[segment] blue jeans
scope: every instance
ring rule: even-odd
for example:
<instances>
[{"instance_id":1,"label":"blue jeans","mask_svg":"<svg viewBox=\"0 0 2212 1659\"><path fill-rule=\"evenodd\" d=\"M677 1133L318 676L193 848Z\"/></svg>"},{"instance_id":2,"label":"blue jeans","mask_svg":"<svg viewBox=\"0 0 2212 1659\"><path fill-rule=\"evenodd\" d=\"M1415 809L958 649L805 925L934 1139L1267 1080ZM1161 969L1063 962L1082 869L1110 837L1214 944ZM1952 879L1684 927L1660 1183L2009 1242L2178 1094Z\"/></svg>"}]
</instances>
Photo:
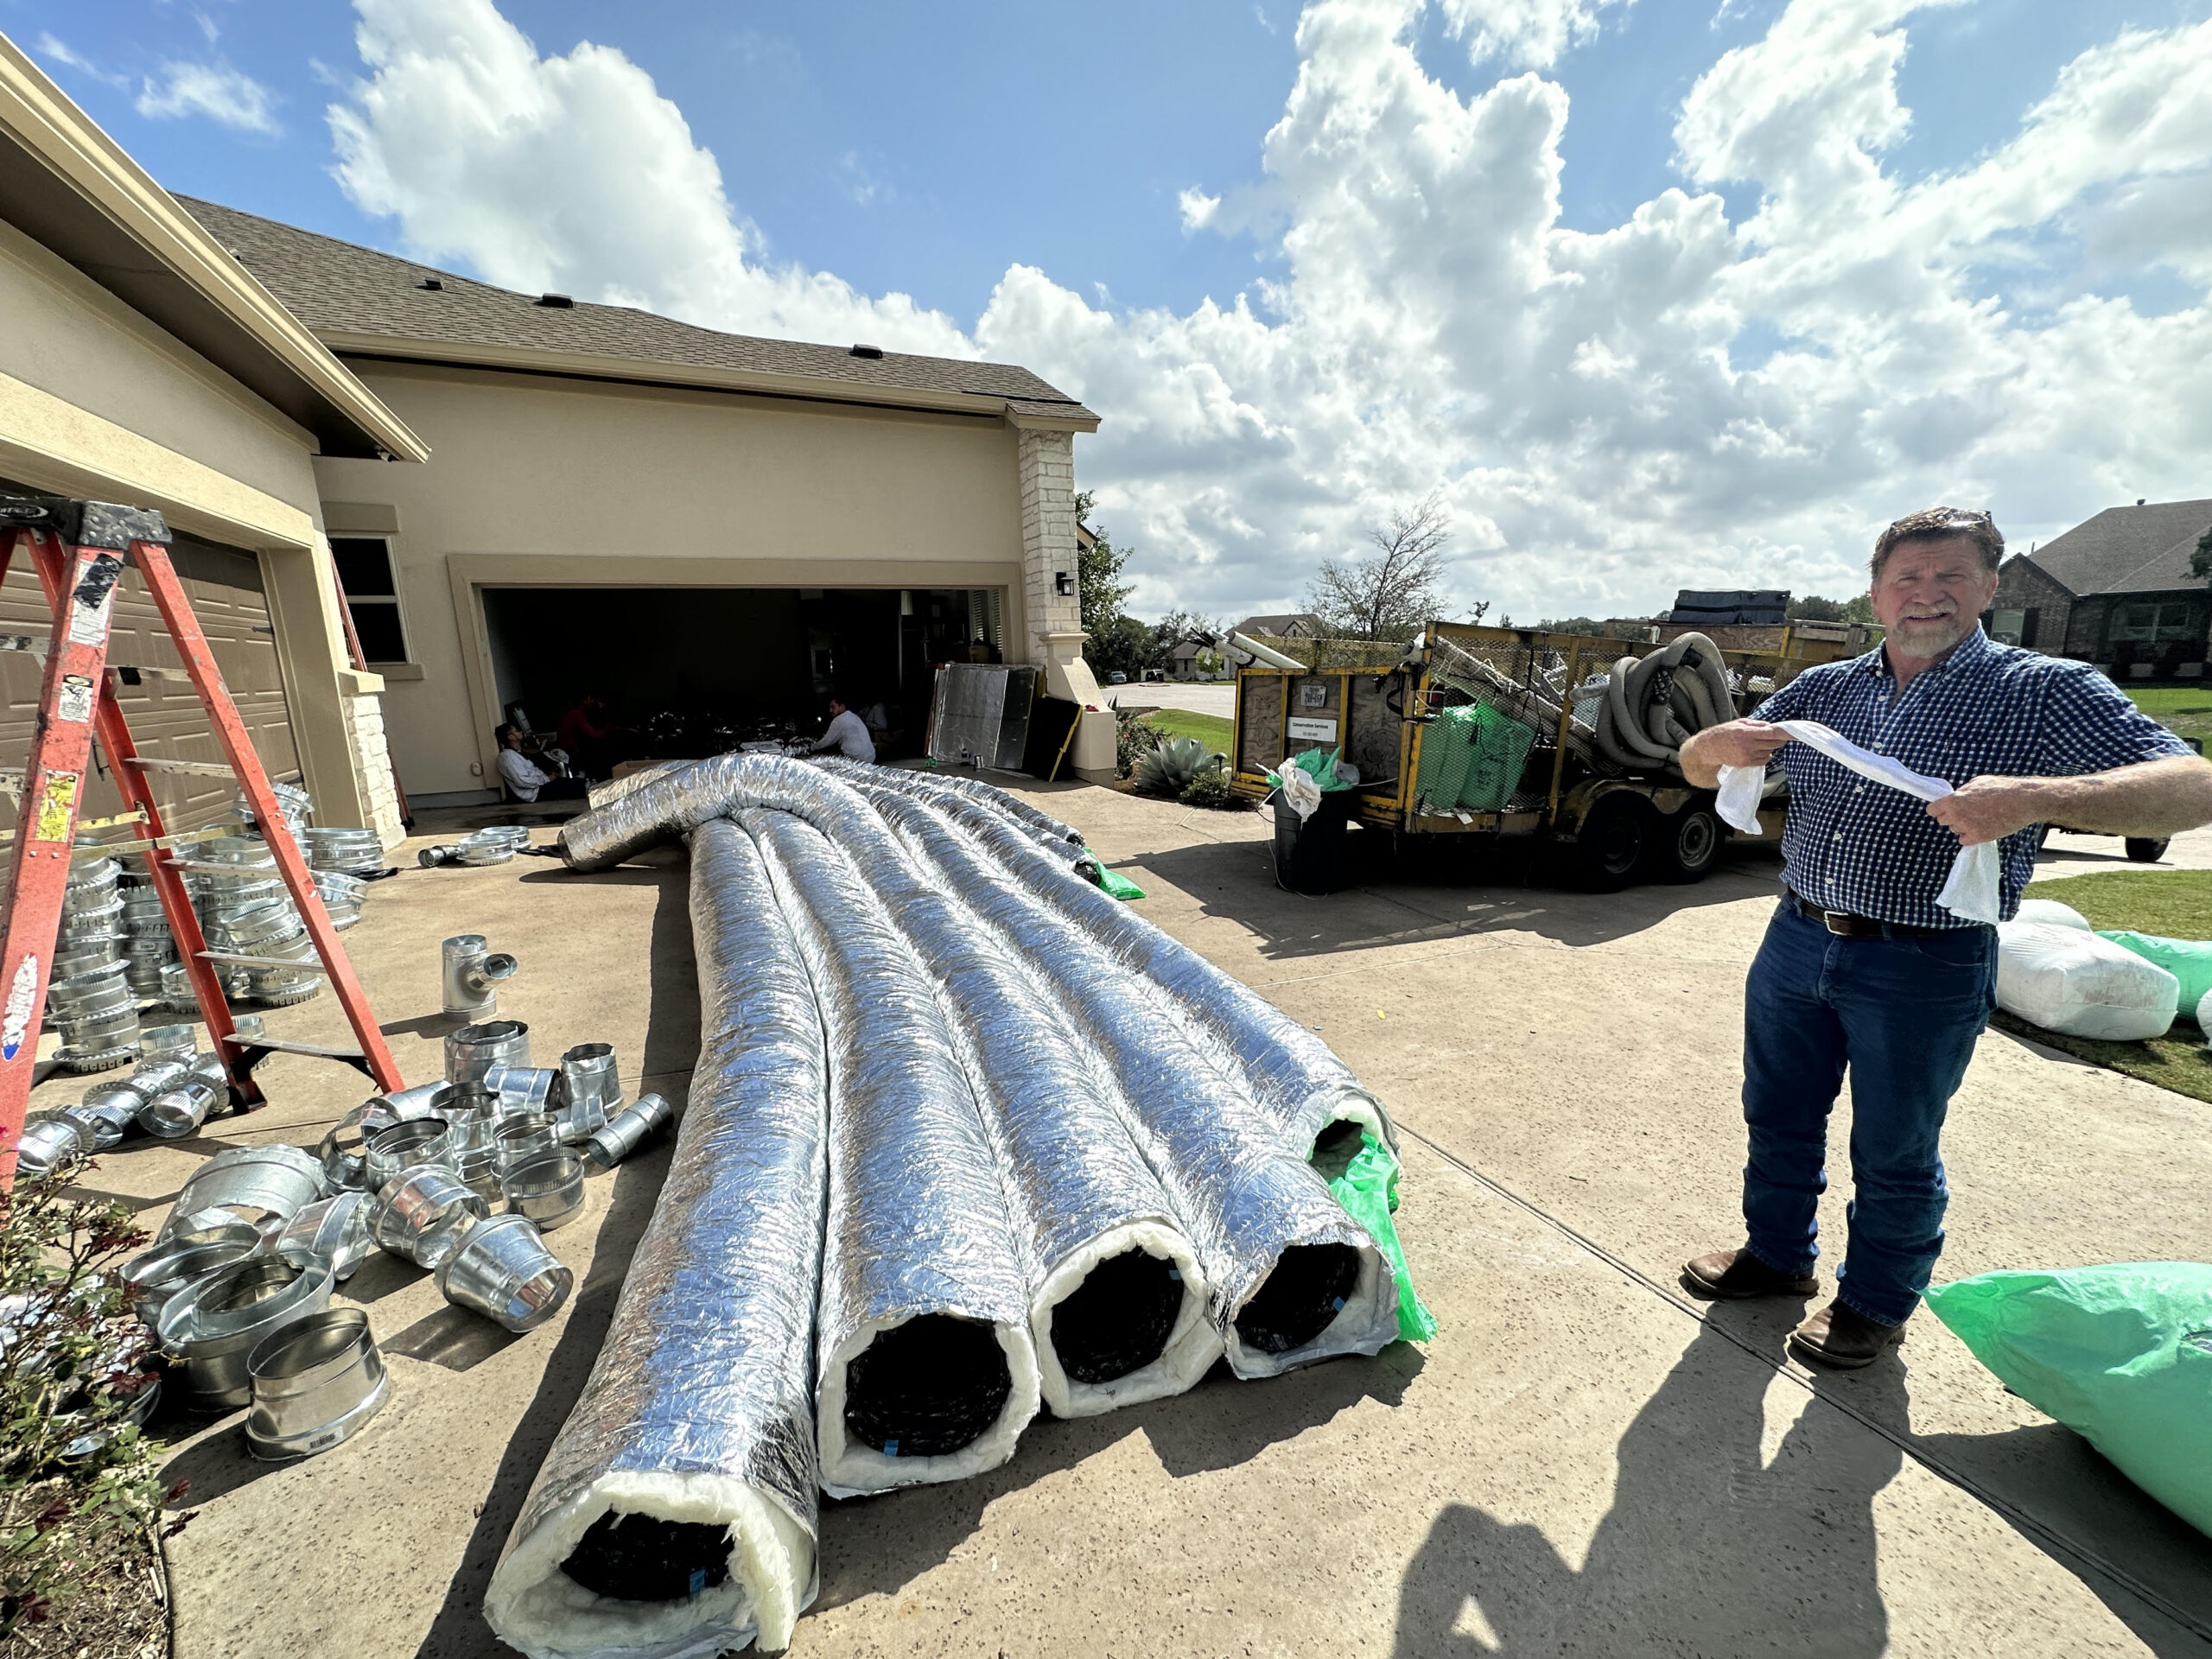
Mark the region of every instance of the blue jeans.
<instances>
[{"instance_id":1,"label":"blue jeans","mask_svg":"<svg viewBox=\"0 0 2212 1659\"><path fill-rule=\"evenodd\" d=\"M1942 1249L1948 1192L1938 1147L1941 1128L1994 1002L1996 931L1981 926L1921 937L1840 938L1786 901L1776 912L1746 982L1744 1104L1750 1140L1743 1199L1751 1254L1788 1274L1809 1274L1818 1256L1816 1204L1826 1187L1827 1122L1848 1068L1854 1113L1850 1149L1856 1197L1847 1209L1848 1249L1837 1274L1839 1299L1872 1321L1899 1325L1915 1308Z\"/></svg>"}]
</instances>

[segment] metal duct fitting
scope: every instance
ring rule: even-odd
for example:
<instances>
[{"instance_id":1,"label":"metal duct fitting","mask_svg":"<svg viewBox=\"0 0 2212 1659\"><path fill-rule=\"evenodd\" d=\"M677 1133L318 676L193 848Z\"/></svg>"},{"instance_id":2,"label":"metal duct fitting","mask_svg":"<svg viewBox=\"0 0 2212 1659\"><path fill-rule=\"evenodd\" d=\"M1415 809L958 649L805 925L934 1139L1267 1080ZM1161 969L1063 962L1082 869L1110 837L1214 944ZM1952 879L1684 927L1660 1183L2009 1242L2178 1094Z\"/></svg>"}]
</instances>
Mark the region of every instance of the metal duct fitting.
<instances>
[{"instance_id":1,"label":"metal duct fitting","mask_svg":"<svg viewBox=\"0 0 2212 1659\"><path fill-rule=\"evenodd\" d=\"M253 1256L206 1276L168 1304L157 1331L163 1348L183 1361L187 1387L194 1403L204 1408L233 1409L251 1403L248 1359L257 1343L293 1323L324 1310L334 1283L327 1269L301 1269L274 1257Z\"/></svg>"},{"instance_id":2,"label":"metal duct fitting","mask_svg":"<svg viewBox=\"0 0 2212 1659\"><path fill-rule=\"evenodd\" d=\"M1028 1326L1028 1289L995 1156L928 974L847 860L821 833L786 812L746 810L738 821L762 849L779 902L791 923L822 1011L831 1071L829 1204L817 1338L817 1427L823 1489L837 1497L964 1478L1004 1463L1040 1402L1037 1360Z\"/></svg>"},{"instance_id":3,"label":"metal duct fitting","mask_svg":"<svg viewBox=\"0 0 2212 1659\"><path fill-rule=\"evenodd\" d=\"M508 1213L528 1218L540 1232L551 1231L578 1216L585 1204L585 1166L579 1154L563 1148L531 1156L504 1171L499 1180Z\"/></svg>"},{"instance_id":4,"label":"metal duct fitting","mask_svg":"<svg viewBox=\"0 0 2212 1659\"><path fill-rule=\"evenodd\" d=\"M537 1068L523 1065L494 1065L485 1073L481 1085L501 1120L521 1116L556 1117L562 1096L562 1073L557 1068Z\"/></svg>"},{"instance_id":5,"label":"metal duct fitting","mask_svg":"<svg viewBox=\"0 0 2212 1659\"><path fill-rule=\"evenodd\" d=\"M367 1138L364 1159L365 1189L378 1192L392 1182L401 1172L428 1164L452 1167L453 1139L451 1123L444 1117L426 1116L411 1118L376 1131Z\"/></svg>"},{"instance_id":6,"label":"metal duct fitting","mask_svg":"<svg viewBox=\"0 0 2212 1659\"><path fill-rule=\"evenodd\" d=\"M824 1219L826 1057L813 991L752 840L727 822L704 824L692 840L691 912L701 988L703 1044L660 1198L633 1256L594 1369L541 1466L485 1596L486 1618L500 1637L533 1659L680 1659L757 1644L768 1651L788 1647L797 1616L816 1596L817 1487L810 1359Z\"/></svg>"},{"instance_id":7,"label":"metal duct fitting","mask_svg":"<svg viewBox=\"0 0 2212 1659\"><path fill-rule=\"evenodd\" d=\"M508 1019L468 1025L444 1037L445 1080L464 1093L486 1093L486 1075L494 1065L529 1066L530 1061L529 1028L525 1023Z\"/></svg>"},{"instance_id":8,"label":"metal duct fitting","mask_svg":"<svg viewBox=\"0 0 2212 1659\"><path fill-rule=\"evenodd\" d=\"M86 1128L58 1114L38 1114L28 1119L18 1140L16 1171L28 1179L45 1179L80 1157L91 1154L91 1135Z\"/></svg>"},{"instance_id":9,"label":"metal duct fitting","mask_svg":"<svg viewBox=\"0 0 2212 1659\"><path fill-rule=\"evenodd\" d=\"M830 833L925 965L947 1011L970 1088L995 1147L1029 1292L1029 1322L1045 1402L1062 1418L1090 1414L1186 1390L1222 1356L1223 1342L1206 1319L1206 1279L1166 1194L1134 1139L1111 1076L1067 1039L1061 1015L1039 989L1037 976L978 920L971 893L922 880L910 854L865 798L835 778L815 779L804 816Z\"/></svg>"},{"instance_id":10,"label":"metal duct fitting","mask_svg":"<svg viewBox=\"0 0 2212 1659\"><path fill-rule=\"evenodd\" d=\"M478 1313L517 1333L526 1332L547 1322L564 1306L573 1287L574 1273L545 1247L537 1226L522 1214L497 1216L471 1227L436 1274L437 1290L449 1303Z\"/></svg>"},{"instance_id":11,"label":"metal duct fitting","mask_svg":"<svg viewBox=\"0 0 2212 1659\"><path fill-rule=\"evenodd\" d=\"M601 1129L590 1136L585 1144L585 1156L597 1167L606 1170L622 1161L674 1119L674 1108L665 1097L656 1093L646 1093L611 1117Z\"/></svg>"},{"instance_id":12,"label":"metal duct fitting","mask_svg":"<svg viewBox=\"0 0 2212 1659\"><path fill-rule=\"evenodd\" d=\"M497 1006L496 985L516 973L519 963L512 954L490 952L486 935L467 934L446 938L441 944L443 1012L449 1018L477 1019L493 1014Z\"/></svg>"},{"instance_id":13,"label":"metal duct fitting","mask_svg":"<svg viewBox=\"0 0 2212 1659\"><path fill-rule=\"evenodd\" d=\"M323 1173L324 1191L330 1195L346 1191L371 1191L365 1164L366 1144L374 1135L399 1122L423 1116L448 1116L457 1092L449 1084L437 1083L403 1090L388 1096L375 1096L351 1111L327 1133L316 1154Z\"/></svg>"},{"instance_id":14,"label":"metal duct fitting","mask_svg":"<svg viewBox=\"0 0 2212 1659\"><path fill-rule=\"evenodd\" d=\"M265 1218L283 1224L321 1196L322 1168L317 1158L301 1148L287 1145L229 1147L206 1160L181 1189L171 1210L172 1217L181 1217L213 1209L228 1210L257 1225Z\"/></svg>"},{"instance_id":15,"label":"metal duct fitting","mask_svg":"<svg viewBox=\"0 0 2212 1659\"><path fill-rule=\"evenodd\" d=\"M318 873L340 873L359 877L379 874L387 866L380 838L372 829L334 826L308 829L303 836L303 851L310 868Z\"/></svg>"},{"instance_id":16,"label":"metal duct fitting","mask_svg":"<svg viewBox=\"0 0 2212 1659\"><path fill-rule=\"evenodd\" d=\"M604 1128L609 1117L623 1107L618 1062L612 1046L601 1042L575 1045L563 1053L561 1063L562 1098L556 1115L564 1142L584 1141Z\"/></svg>"},{"instance_id":17,"label":"metal duct fitting","mask_svg":"<svg viewBox=\"0 0 2212 1659\"><path fill-rule=\"evenodd\" d=\"M431 1164L404 1168L376 1194L371 1224L375 1242L383 1249L433 1271L446 1262L473 1224L489 1217L489 1205L458 1177L450 1166Z\"/></svg>"},{"instance_id":18,"label":"metal duct fitting","mask_svg":"<svg viewBox=\"0 0 2212 1659\"><path fill-rule=\"evenodd\" d=\"M258 1459L282 1460L314 1455L340 1444L366 1425L387 1397L389 1378L365 1314L357 1308L328 1309L293 1321L260 1341L250 1353L247 1365L251 1405L245 1428L250 1450Z\"/></svg>"},{"instance_id":19,"label":"metal duct fitting","mask_svg":"<svg viewBox=\"0 0 2212 1659\"><path fill-rule=\"evenodd\" d=\"M370 1224L373 1205L365 1192L348 1191L308 1205L292 1216L275 1238L273 1254L301 1268L326 1267L339 1283L349 1279L375 1247Z\"/></svg>"},{"instance_id":20,"label":"metal duct fitting","mask_svg":"<svg viewBox=\"0 0 2212 1659\"><path fill-rule=\"evenodd\" d=\"M1211 1288L1209 1315L1239 1376L1261 1377L1342 1353L1375 1353L1397 1336L1395 1275L1368 1236L1348 1217L1294 1144L1286 1142L1275 1115L1260 1106L1238 1073L1218 1064L1223 1051L1208 1047L1095 942L917 802L887 792L877 804L943 890L960 893L969 909L1005 942L1061 1008L1058 1024L1096 1054L1100 1072L1118 1079L1141 1144L1188 1230Z\"/></svg>"},{"instance_id":21,"label":"metal duct fitting","mask_svg":"<svg viewBox=\"0 0 2212 1659\"><path fill-rule=\"evenodd\" d=\"M130 1311L150 1328L157 1328L167 1306L190 1287L213 1272L259 1252L263 1242L257 1229L234 1217L218 1238L174 1239L159 1243L123 1265L119 1277Z\"/></svg>"}]
</instances>

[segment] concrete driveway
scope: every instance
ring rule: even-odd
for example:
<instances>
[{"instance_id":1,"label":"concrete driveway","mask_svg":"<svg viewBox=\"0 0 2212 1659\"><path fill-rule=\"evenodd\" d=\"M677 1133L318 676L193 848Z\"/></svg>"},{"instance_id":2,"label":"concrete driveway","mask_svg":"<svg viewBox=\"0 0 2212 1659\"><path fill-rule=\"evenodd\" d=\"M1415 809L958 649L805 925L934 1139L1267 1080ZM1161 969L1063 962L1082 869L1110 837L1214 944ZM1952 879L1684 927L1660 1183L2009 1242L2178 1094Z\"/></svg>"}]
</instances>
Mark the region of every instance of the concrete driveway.
<instances>
[{"instance_id":1,"label":"concrete driveway","mask_svg":"<svg viewBox=\"0 0 2212 1659\"><path fill-rule=\"evenodd\" d=\"M824 1507L821 1598L794 1642L797 1654L1961 1655L2212 1654L2212 1544L2143 1497L2078 1440L2006 1394L1929 1318L1916 1319L1900 1362L1853 1376L1810 1376L1781 1355L1795 1306L1707 1307L1681 1297L1674 1274L1688 1254L1738 1242L1740 983L1773 896L1771 853L1740 850L1706 884L1596 898L1531 886L1510 861L1385 879L1322 899L1274 887L1264 821L1071 786L1034 791L1149 893L1141 912L1319 1030L1389 1103L1406 1134L1405 1244L1440 1336L1261 1383L1213 1377L1184 1397L1074 1423L1038 1421L1009 1465L972 1482ZM234 1417L184 1439L171 1464L201 1515L172 1545L181 1657L500 1653L478 1613L484 1583L538 1461L587 1374L666 1160L664 1150L595 1181L587 1217L552 1237L579 1273L579 1294L561 1320L518 1339L442 1306L425 1276L378 1259L351 1284L393 1360L394 1400L359 1440L303 1465L254 1465ZM594 1037L615 1043L630 1079L679 1089L698 1036L682 870L634 868L577 878L538 861L480 871L415 871L380 885L350 942L412 1080L436 1071L437 938L467 928L524 956L503 1009L531 1022L546 1052ZM1940 1277L1997 1268L2212 1256L2212 1145L2200 1104L1993 1033L1952 1113L1950 1242ZM364 1090L333 1067L273 1060L270 1108L195 1141L111 1155L99 1178L156 1217L197 1157L236 1141L312 1140ZM1839 1238L1849 1174L1838 1166L1822 1219ZM289 1025L334 1031L334 1010L310 1003Z\"/></svg>"}]
</instances>

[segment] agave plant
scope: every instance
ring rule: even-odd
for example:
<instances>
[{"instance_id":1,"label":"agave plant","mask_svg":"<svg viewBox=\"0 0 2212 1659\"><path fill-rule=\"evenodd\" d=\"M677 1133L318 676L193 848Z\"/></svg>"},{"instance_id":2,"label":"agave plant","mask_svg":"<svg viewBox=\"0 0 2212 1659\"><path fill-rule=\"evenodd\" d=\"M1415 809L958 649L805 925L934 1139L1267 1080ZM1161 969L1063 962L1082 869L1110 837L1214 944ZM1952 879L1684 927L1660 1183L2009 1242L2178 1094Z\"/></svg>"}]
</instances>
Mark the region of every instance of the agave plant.
<instances>
[{"instance_id":1,"label":"agave plant","mask_svg":"<svg viewBox=\"0 0 2212 1659\"><path fill-rule=\"evenodd\" d=\"M1228 756L1218 752L1209 753L1202 741L1195 737L1173 737L1154 750L1136 759L1133 775L1136 788L1143 792L1179 795L1198 777L1224 766Z\"/></svg>"}]
</instances>

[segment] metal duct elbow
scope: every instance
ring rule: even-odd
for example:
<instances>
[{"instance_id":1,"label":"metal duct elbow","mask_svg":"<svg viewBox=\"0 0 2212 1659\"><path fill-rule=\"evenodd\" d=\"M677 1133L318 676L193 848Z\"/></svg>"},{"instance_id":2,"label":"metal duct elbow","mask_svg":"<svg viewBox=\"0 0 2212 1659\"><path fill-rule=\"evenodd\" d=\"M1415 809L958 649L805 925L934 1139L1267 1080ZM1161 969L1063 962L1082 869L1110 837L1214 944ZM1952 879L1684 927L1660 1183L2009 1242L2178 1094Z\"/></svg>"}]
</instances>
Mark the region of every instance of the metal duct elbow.
<instances>
[{"instance_id":1,"label":"metal duct elbow","mask_svg":"<svg viewBox=\"0 0 2212 1659\"><path fill-rule=\"evenodd\" d=\"M823 1229L827 1071L813 990L752 840L730 822L703 823L692 841L691 912L701 984L703 1045L661 1197L632 1260L597 1363L539 1471L486 1593L485 1615L500 1637L535 1659L586 1654L642 1658L789 1645L796 1618L817 1594L817 1488L810 1361Z\"/></svg>"}]
</instances>

